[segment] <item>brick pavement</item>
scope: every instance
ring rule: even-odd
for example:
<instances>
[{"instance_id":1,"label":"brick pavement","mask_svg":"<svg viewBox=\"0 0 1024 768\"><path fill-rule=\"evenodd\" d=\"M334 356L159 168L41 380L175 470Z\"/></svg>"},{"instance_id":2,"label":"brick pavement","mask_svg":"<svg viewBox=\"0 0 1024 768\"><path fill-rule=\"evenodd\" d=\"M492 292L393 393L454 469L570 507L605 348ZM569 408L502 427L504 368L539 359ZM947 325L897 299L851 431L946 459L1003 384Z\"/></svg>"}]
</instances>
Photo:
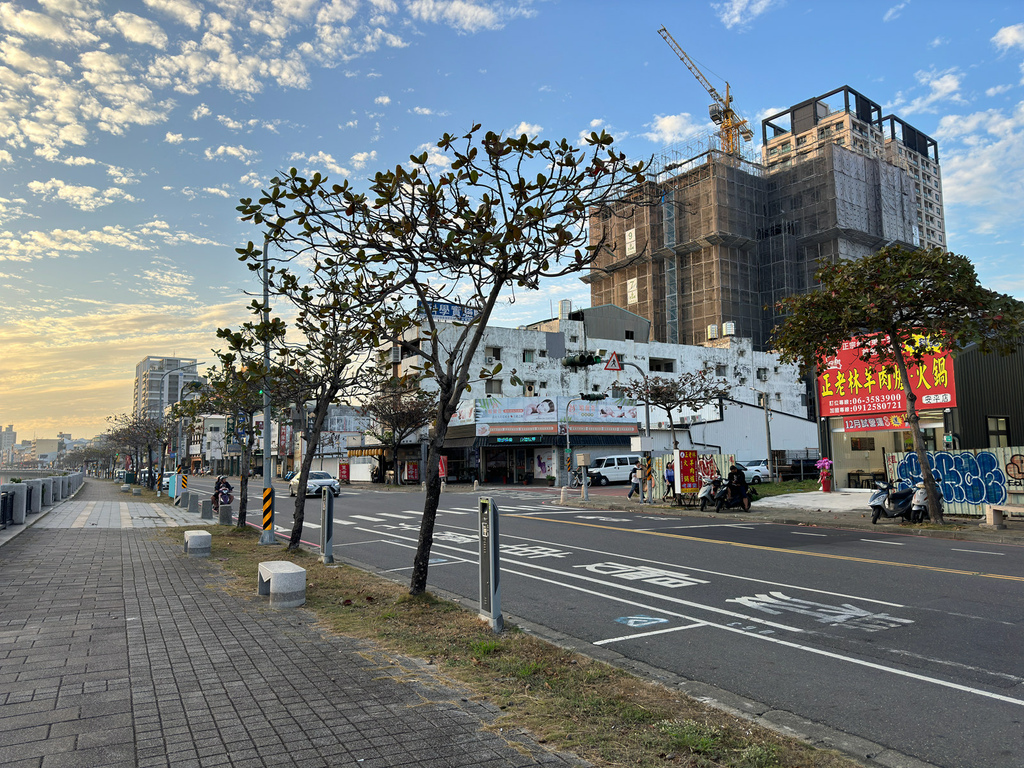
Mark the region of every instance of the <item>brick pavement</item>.
<instances>
[{"instance_id":1,"label":"brick pavement","mask_svg":"<svg viewBox=\"0 0 1024 768\"><path fill-rule=\"evenodd\" d=\"M7 768L275 766L433 767L576 766L585 764L571 755L551 753L522 734L488 728L497 712L434 674L424 662L388 655L366 642L322 635L309 626L310 615L301 610L273 611L256 601L234 597L218 589L219 572L211 561L185 558L178 549L139 525L172 525L174 512L162 517L144 502L126 502L112 483L89 480L81 491L0 547L0 576L4 600L0 620L0 764Z\"/></svg>"}]
</instances>

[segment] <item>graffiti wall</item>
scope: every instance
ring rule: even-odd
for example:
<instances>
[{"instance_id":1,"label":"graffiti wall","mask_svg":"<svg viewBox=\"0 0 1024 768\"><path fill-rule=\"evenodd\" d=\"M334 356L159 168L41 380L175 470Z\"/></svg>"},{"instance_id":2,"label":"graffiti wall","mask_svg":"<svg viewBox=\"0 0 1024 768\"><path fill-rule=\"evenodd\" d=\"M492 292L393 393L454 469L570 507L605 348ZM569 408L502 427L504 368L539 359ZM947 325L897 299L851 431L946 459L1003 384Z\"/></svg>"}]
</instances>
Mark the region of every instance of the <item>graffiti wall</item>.
<instances>
[{"instance_id":1,"label":"graffiti wall","mask_svg":"<svg viewBox=\"0 0 1024 768\"><path fill-rule=\"evenodd\" d=\"M984 504L1024 503L1024 447L1009 447L983 450L945 451L926 454L931 471L940 481L939 486L945 500L946 514L969 516L984 516ZM887 456L887 472L898 487L911 487L922 480L921 466L915 453L894 453Z\"/></svg>"}]
</instances>

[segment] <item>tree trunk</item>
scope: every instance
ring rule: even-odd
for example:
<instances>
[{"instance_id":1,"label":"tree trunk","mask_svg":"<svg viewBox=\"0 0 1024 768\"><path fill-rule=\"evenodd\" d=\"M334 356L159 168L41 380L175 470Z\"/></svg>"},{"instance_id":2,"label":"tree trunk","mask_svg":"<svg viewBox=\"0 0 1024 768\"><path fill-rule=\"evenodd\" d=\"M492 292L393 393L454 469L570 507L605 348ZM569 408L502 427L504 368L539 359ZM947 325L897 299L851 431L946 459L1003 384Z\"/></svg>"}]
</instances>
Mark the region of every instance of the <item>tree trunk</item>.
<instances>
[{"instance_id":1,"label":"tree trunk","mask_svg":"<svg viewBox=\"0 0 1024 768\"><path fill-rule=\"evenodd\" d=\"M244 528L246 524L247 508L248 483L251 464L251 455L254 439L252 429L247 429L246 436L246 444L241 457L239 490L238 507L237 527ZM250 413L249 418L249 424L252 425L252 418Z\"/></svg>"},{"instance_id":2,"label":"tree trunk","mask_svg":"<svg viewBox=\"0 0 1024 768\"><path fill-rule=\"evenodd\" d=\"M944 524L943 512L935 478L928 463L927 454L919 425L919 416L916 409L916 396L912 390L901 344L898 340L892 342L896 364L902 379L907 405L907 417L912 436L914 450L921 466L922 478L925 485L929 510L933 522L937 524ZM897 339L896 334L891 332L890 339Z\"/></svg>"},{"instance_id":3,"label":"tree trunk","mask_svg":"<svg viewBox=\"0 0 1024 768\"><path fill-rule=\"evenodd\" d=\"M410 595L418 595L424 593L427 587L428 568L433 538L433 530L440 498L441 484L439 473L439 460L447 427L436 431L434 439L430 442L425 473L426 487L426 497L419 535L417 551L414 560L410 584Z\"/></svg>"}]
</instances>

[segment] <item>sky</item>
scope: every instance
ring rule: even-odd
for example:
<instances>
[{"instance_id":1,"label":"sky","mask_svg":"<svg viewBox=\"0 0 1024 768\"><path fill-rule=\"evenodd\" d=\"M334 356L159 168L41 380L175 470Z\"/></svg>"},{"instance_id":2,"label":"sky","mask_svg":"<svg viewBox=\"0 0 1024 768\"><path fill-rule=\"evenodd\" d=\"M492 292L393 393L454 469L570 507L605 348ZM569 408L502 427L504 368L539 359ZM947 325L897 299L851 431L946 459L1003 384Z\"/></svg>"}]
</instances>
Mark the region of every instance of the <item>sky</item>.
<instances>
[{"instance_id":1,"label":"sky","mask_svg":"<svg viewBox=\"0 0 1024 768\"><path fill-rule=\"evenodd\" d=\"M246 292L259 288L233 251L261 234L234 210L240 198L255 197L275 173L292 167L364 186L367 178L429 148L446 132L461 133L480 122L486 130L576 141L593 130L607 130L630 159L643 159L710 130L707 93L657 32L663 24L719 91L729 81L736 111L753 122L758 145L761 118L847 84L939 141L949 249L970 256L984 285L1024 298L1020 256L1024 230L1024 9L1016 2L912 0L847 4L806 0L263 0L44 0L0 3L0 427L13 423L19 441L67 432L87 439L108 429L107 417L131 411L135 365L147 355L192 357L210 363L218 327L236 327L248 318ZM492 325L516 326L553 316L559 298L589 307L588 287L574 278L548 283L496 311Z\"/></svg>"}]
</instances>

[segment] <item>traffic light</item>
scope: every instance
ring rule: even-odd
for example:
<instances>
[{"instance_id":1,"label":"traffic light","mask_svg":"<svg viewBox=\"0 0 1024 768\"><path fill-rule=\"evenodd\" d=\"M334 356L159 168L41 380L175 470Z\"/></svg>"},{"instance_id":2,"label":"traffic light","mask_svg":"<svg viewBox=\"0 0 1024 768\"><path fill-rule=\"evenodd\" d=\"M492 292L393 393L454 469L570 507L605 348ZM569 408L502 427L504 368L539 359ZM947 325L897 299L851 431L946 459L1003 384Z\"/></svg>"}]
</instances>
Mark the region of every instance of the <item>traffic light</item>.
<instances>
[{"instance_id":1,"label":"traffic light","mask_svg":"<svg viewBox=\"0 0 1024 768\"><path fill-rule=\"evenodd\" d=\"M562 362L565 367L585 367L598 364L602 362L602 358L598 354L591 352L582 353L565 357Z\"/></svg>"},{"instance_id":2,"label":"traffic light","mask_svg":"<svg viewBox=\"0 0 1024 768\"><path fill-rule=\"evenodd\" d=\"M580 399L590 401L597 401L606 399L607 395L606 393L580 393Z\"/></svg>"}]
</instances>

